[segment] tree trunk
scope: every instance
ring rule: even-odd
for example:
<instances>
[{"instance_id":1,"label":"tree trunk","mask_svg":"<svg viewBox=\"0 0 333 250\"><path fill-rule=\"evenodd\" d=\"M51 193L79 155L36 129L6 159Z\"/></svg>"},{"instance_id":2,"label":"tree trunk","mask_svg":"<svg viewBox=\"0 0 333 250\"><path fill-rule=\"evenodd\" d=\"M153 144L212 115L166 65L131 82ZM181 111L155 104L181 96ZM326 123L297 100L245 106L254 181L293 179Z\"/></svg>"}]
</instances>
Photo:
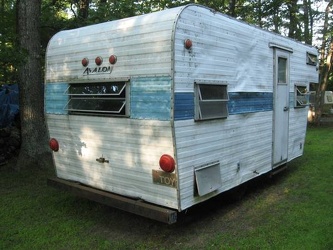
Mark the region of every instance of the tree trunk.
<instances>
[{"instance_id":1,"label":"tree trunk","mask_svg":"<svg viewBox=\"0 0 333 250\"><path fill-rule=\"evenodd\" d=\"M330 43L327 39L329 35L329 31L328 27L329 25L329 14L332 9L333 1L330 1L327 5L325 12L322 43L320 50L320 74L321 78L316 92L315 109L315 113L314 122L316 125L320 124L320 120L324 103L323 102L323 94L326 89L328 84L328 80L330 73L332 69L333 47L333 41L331 37ZM329 47L327 48L326 44L329 44Z\"/></svg>"},{"instance_id":2,"label":"tree trunk","mask_svg":"<svg viewBox=\"0 0 333 250\"><path fill-rule=\"evenodd\" d=\"M50 151L48 148L48 142L47 132L44 119L43 86L42 81L41 58L41 49L39 27L40 29L40 20L41 0L17 0L18 42L25 59L19 67L19 80L21 131L21 135L22 143L16 168L18 169L25 167L29 167L33 165L41 166L45 166L46 163L50 164Z\"/></svg>"},{"instance_id":3,"label":"tree trunk","mask_svg":"<svg viewBox=\"0 0 333 250\"><path fill-rule=\"evenodd\" d=\"M312 35L310 33L310 28L309 30L310 24L309 19L309 13L311 9L311 1L307 0L303 0L304 16L304 39L305 43L311 45L312 43Z\"/></svg>"},{"instance_id":4,"label":"tree trunk","mask_svg":"<svg viewBox=\"0 0 333 250\"><path fill-rule=\"evenodd\" d=\"M80 0L79 3L78 17L79 17L81 21L85 22L87 20L89 11L89 0Z\"/></svg>"},{"instance_id":5,"label":"tree trunk","mask_svg":"<svg viewBox=\"0 0 333 250\"><path fill-rule=\"evenodd\" d=\"M263 26L263 19L262 21L263 17L262 5L262 1L260 0L257 3L257 8L256 10L258 18L257 24L262 28Z\"/></svg>"},{"instance_id":6,"label":"tree trunk","mask_svg":"<svg viewBox=\"0 0 333 250\"><path fill-rule=\"evenodd\" d=\"M228 14L233 17L236 17L236 0L229 0L229 10Z\"/></svg>"},{"instance_id":7,"label":"tree trunk","mask_svg":"<svg viewBox=\"0 0 333 250\"><path fill-rule=\"evenodd\" d=\"M280 5L278 2L277 4L273 4L272 8L273 18L273 24L274 30L273 30L274 32L279 34L280 32L279 33L280 22L280 18L279 14L280 10L279 11L280 7Z\"/></svg>"},{"instance_id":8,"label":"tree trunk","mask_svg":"<svg viewBox=\"0 0 333 250\"><path fill-rule=\"evenodd\" d=\"M289 5L288 3L289 15L289 30L288 37L292 38L296 38L297 24L298 23L297 16L298 9L297 6L297 0L290 0Z\"/></svg>"}]
</instances>

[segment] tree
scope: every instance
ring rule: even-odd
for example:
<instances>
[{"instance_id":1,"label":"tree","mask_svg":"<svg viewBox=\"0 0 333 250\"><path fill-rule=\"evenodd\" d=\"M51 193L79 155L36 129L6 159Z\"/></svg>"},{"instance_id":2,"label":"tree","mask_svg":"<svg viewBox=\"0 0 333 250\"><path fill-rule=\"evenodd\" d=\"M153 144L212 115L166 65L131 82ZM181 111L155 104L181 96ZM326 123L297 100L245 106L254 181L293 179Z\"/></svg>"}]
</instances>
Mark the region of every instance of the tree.
<instances>
[{"instance_id":1,"label":"tree","mask_svg":"<svg viewBox=\"0 0 333 250\"><path fill-rule=\"evenodd\" d=\"M323 30L322 31L322 42L320 50L320 61L319 65L320 77L320 81L316 92L315 112L314 123L319 124L322 113L324 101L323 103L323 93L327 88L329 81L329 79L332 74L333 52L333 48L332 31L329 26L329 15L332 11L333 1L331 0L327 5L325 10Z\"/></svg>"},{"instance_id":2,"label":"tree","mask_svg":"<svg viewBox=\"0 0 333 250\"><path fill-rule=\"evenodd\" d=\"M53 35L60 31L60 30L74 28L78 26L69 18L69 16L71 3L66 0L43 0L41 7L41 29L40 27L42 49L43 47L44 51L49 41Z\"/></svg>"},{"instance_id":3,"label":"tree","mask_svg":"<svg viewBox=\"0 0 333 250\"><path fill-rule=\"evenodd\" d=\"M15 41L15 34L16 28L15 17L16 9L15 0L8 0L6 1L2 0L0 3L0 17L1 15L0 24L0 84L4 84L15 83L17 82L17 64L20 59L17 52Z\"/></svg>"},{"instance_id":4,"label":"tree","mask_svg":"<svg viewBox=\"0 0 333 250\"><path fill-rule=\"evenodd\" d=\"M45 49L48 41L53 34L60 30L110 20L141 14L186 4L192 2L205 5L219 11L224 12L235 17L260 26L278 33L282 31L292 37L310 44L313 32L314 13L311 6L312 0L305 0L299 1L293 0L277 0L273 1L253 0L161 0L133 1L127 0L121 1L107 0L0 0L0 11L2 15L0 31L0 80L5 79L12 81L18 79L20 91L20 108L22 132L22 144L18 162L18 168L35 163L43 165L48 162L49 157L41 157L49 154L46 129L44 121L43 98L42 60L43 56L41 48ZM332 41L329 35L331 31L325 16L326 29L323 30L322 47L322 61L320 69L323 81L320 86L321 90L326 88L329 78L332 74L331 58L333 58L333 51L329 45ZM332 1L329 2L327 12L327 18L332 6ZM17 23L12 17L15 13L17 6ZM16 35L16 22L17 24L18 36L17 43L15 43ZM17 68L19 73L18 77L14 77ZM73 13L72 17L66 16L68 12ZM40 21L40 15L43 21L42 27ZM43 31L40 35L41 27Z\"/></svg>"},{"instance_id":5,"label":"tree","mask_svg":"<svg viewBox=\"0 0 333 250\"><path fill-rule=\"evenodd\" d=\"M289 28L288 37L292 38L296 38L297 37L296 33L297 33L298 20L297 15L299 13L298 11L297 0L289 0L287 6L288 6L289 16Z\"/></svg>"},{"instance_id":6,"label":"tree","mask_svg":"<svg viewBox=\"0 0 333 250\"><path fill-rule=\"evenodd\" d=\"M17 165L17 169L34 165L43 166L50 162L50 152L48 148L47 136L47 132L44 120L43 91L41 64L40 23L41 0L17 0L18 45L25 60L19 66L19 81L20 103L21 132L22 142Z\"/></svg>"},{"instance_id":7,"label":"tree","mask_svg":"<svg viewBox=\"0 0 333 250\"><path fill-rule=\"evenodd\" d=\"M304 25L304 39L305 43L310 45L312 44L313 28L313 18L312 14L311 1L309 0L303 0L303 7L304 15L303 19Z\"/></svg>"}]
</instances>

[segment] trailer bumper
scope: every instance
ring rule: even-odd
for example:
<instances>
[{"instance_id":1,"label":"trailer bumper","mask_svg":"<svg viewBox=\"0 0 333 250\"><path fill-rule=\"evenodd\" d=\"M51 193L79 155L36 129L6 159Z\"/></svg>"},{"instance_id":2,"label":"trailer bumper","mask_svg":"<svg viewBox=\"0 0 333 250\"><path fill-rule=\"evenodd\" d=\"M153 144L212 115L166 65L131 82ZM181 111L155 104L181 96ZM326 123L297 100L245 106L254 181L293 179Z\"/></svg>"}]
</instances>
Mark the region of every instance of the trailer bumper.
<instances>
[{"instance_id":1,"label":"trailer bumper","mask_svg":"<svg viewBox=\"0 0 333 250\"><path fill-rule=\"evenodd\" d=\"M73 194L77 196L91 200L102 204L122 210L145 217L165 223L170 224L174 224L177 220L177 211L170 209L158 206L153 204L147 203L141 200L137 200L108 192L96 189L91 187L85 186L79 183L66 180L58 178L48 178L47 181L48 186L68 191Z\"/></svg>"}]
</instances>

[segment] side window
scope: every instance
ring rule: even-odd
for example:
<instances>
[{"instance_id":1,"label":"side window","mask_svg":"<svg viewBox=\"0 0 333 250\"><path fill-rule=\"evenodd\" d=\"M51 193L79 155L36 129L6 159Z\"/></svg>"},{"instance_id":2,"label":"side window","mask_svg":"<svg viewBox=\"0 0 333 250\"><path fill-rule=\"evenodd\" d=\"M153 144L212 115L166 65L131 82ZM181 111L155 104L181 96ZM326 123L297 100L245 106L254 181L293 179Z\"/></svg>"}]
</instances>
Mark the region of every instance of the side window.
<instances>
[{"instance_id":1,"label":"side window","mask_svg":"<svg viewBox=\"0 0 333 250\"><path fill-rule=\"evenodd\" d=\"M302 85L295 85L295 108L305 107L305 106L309 105L309 93L306 86Z\"/></svg>"},{"instance_id":2,"label":"side window","mask_svg":"<svg viewBox=\"0 0 333 250\"><path fill-rule=\"evenodd\" d=\"M79 83L71 84L68 89L67 94L69 97L69 101L66 107L70 114L102 115L117 116L128 116L127 105L128 101L127 100L127 95L128 91L126 82L113 82L111 83Z\"/></svg>"},{"instance_id":3,"label":"side window","mask_svg":"<svg viewBox=\"0 0 333 250\"><path fill-rule=\"evenodd\" d=\"M225 118L228 116L228 101L229 99L227 89L227 84L211 84L199 83L201 84L195 83L195 99L196 97L195 104L196 102L195 109L195 120L199 121L202 120Z\"/></svg>"},{"instance_id":4,"label":"side window","mask_svg":"<svg viewBox=\"0 0 333 250\"><path fill-rule=\"evenodd\" d=\"M309 65L316 66L317 64L317 59L318 61L317 56L317 55L312 54L307 52L306 61L307 64Z\"/></svg>"}]
</instances>

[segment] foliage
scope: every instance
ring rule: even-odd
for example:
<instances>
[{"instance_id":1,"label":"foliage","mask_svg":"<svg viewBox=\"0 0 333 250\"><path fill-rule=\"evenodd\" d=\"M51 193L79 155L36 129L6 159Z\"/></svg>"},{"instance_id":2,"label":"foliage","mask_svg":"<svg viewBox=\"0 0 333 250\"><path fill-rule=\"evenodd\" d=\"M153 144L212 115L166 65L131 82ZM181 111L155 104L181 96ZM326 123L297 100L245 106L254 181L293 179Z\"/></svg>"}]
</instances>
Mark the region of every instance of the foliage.
<instances>
[{"instance_id":1,"label":"foliage","mask_svg":"<svg viewBox=\"0 0 333 250\"><path fill-rule=\"evenodd\" d=\"M311 44L312 38L315 34L314 23L323 18L322 12L317 9L317 4L323 1L317 0L277 0L273 1L251 0L168 0L154 0L138 1L126 0L122 1L106 0L42 0L41 17L41 42L43 51L45 51L49 39L56 33L61 30L74 28L101 22L108 21L138 15L191 3L201 4L263 28L286 35L301 41ZM16 82L16 78L17 64L21 62L24 55L18 52L16 40L16 0L3 1L0 10L3 17L0 22L0 83ZM324 36L327 37L332 31L332 26L330 25L329 33Z\"/></svg>"},{"instance_id":2,"label":"foliage","mask_svg":"<svg viewBox=\"0 0 333 250\"><path fill-rule=\"evenodd\" d=\"M332 26L332 15L333 1L331 0L326 5L323 17L324 17L322 21L323 25L321 32L321 43L319 51L320 58L319 63L319 70L320 78L318 86L316 90L316 99L314 108L315 112L314 123L320 124L320 120L324 107L324 91L333 87L332 83L333 73L333 42L332 35L333 31Z\"/></svg>"},{"instance_id":3,"label":"foliage","mask_svg":"<svg viewBox=\"0 0 333 250\"><path fill-rule=\"evenodd\" d=\"M52 0L43 0L41 8L41 32L42 40L41 42L44 49L46 48L48 42L53 35L63 29L75 28L75 26L71 20L68 16L68 12L70 7L69 1L61 0L56 1Z\"/></svg>"},{"instance_id":4,"label":"foliage","mask_svg":"<svg viewBox=\"0 0 333 250\"><path fill-rule=\"evenodd\" d=\"M333 240L331 236L333 224L332 210L333 204L333 192L331 181L333 171L332 146L333 128L310 128L306 139L304 156L291 162L287 170L271 179L261 179L251 182L250 188L243 200L233 203L228 202L224 196L218 197L188 211L178 223L169 226L72 196L67 193L46 186L46 178L55 176L51 169L26 169L19 172L12 171L9 165L0 166L0 249L259 249L333 249Z\"/></svg>"},{"instance_id":5,"label":"foliage","mask_svg":"<svg viewBox=\"0 0 333 250\"><path fill-rule=\"evenodd\" d=\"M332 65L333 61L333 21L331 17L333 8L333 1L331 1L327 4L325 12L326 10L326 12L324 16L324 25L322 32L322 44L320 50L321 57L320 66L320 73L322 78L321 81L321 90L324 91L325 89L332 90L333 92L333 69Z\"/></svg>"},{"instance_id":6,"label":"foliage","mask_svg":"<svg viewBox=\"0 0 333 250\"><path fill-rule=\"evenodd\" d=\"M0 16L1 14L0 23L0 85L6 83L13 83L17 82L17 65L20 61L21 58L18 52L17 47L15 40L16 40L16 29L15 14L16 8L14 0L9 1L3 1L0 7Z\"/></svg>"},{"instance_id":7,"label":"foliage","mask_svg":"<svg viewBox=\"0 0 333 250\"><path fill-rule=\"evenodd\" d=\"M41 6L41 14L40 41L36 41L37 46L41 42L41 53L37 53L43 61L48 41L54 34L63 29L69 29L106 21L142 14L192 3L201 4L247 22L290 37L306 43L311 44L315 35L319 33L320 41L320 64L321 80L317 93L326 89L333 89L333 69L331 65L333 56L332 25L332 12L326 10L326 14L315 6L324 2L328 6L332 6L332 1L310 0L277 0L273 1L253 0L143 0L136 1L128 0L121 1L109 0L42 0L34 2ZM17 5L21 0L0 0L0 13L2 17L0 21L0 84L19 82L18 69L24 65L28 66L29 51L20 49L18 45L23 43L18 40L17 31L23 29L16 25L21 17L17 15ZM324 19L326 25L316 33L314 24ZM320 119L320 95L318 94L316 110L316 114ZM37 81L26 89L34 90L41 87ZM33 79L21 80L20 89L27 81ZM40 112L32 109L32 113L37 117ZM32 104L21 101L22 107ZM31 72L27 72L26 76L36 76ZM40 67L43 71L42 61ZM38 96L39 100L43 100Z\"/></svg>"}]
</instances>

